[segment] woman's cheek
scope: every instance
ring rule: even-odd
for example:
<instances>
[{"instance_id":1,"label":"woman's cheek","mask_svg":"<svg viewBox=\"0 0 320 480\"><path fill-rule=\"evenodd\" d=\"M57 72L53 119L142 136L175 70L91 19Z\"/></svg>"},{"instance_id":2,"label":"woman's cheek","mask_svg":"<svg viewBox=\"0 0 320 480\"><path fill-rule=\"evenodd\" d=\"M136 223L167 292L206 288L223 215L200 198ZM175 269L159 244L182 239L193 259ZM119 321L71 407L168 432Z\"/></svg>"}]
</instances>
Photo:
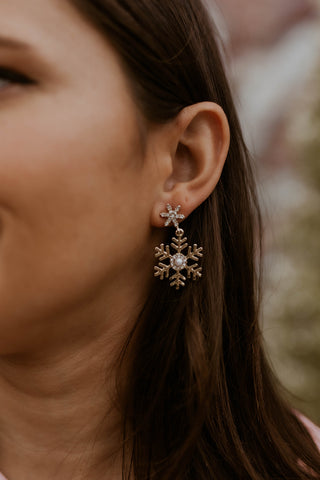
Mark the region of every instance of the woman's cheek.
<instances>
[{"instance_id":1,"label":"woman's cheek","mask_svg":"<svg viewBox=\"0 0 320 480\"><path fill-rule=\"evenodd\" d=\"M90 93L81 90L87 102L78 102L78 92L74 89L70 91L63 90L56 98L48 101L40 95L28 108L15 108L8 114L5 126L0 134L0 218L2 225L0 240L0 319L2 338L6 338L6 331L14 336L20 327L20 334L31 330L50 316L72 309L93 296L102 285L113 281L116 272L125 271L141 242L143 231L138 228L139 196L139 171L136 166L141 165L140 150L140 138L132 105L119 102L110 109L100 107L109 103L98 97L90 99ZM120 93L114 97L125 99Z\"/></svg>"}]
</instances>

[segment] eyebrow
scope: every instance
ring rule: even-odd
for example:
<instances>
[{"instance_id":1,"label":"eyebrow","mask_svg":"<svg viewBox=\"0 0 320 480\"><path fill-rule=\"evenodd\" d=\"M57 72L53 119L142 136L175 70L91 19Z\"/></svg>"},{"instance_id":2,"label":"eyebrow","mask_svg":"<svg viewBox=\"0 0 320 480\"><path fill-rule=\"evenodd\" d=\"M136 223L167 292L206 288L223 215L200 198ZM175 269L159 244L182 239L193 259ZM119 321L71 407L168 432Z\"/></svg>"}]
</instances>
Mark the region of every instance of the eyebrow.
<instances>
[{"instance_id":1,"label":"eyebrow","mask_svg":"<svg viewBox=\"0 0 320 480\"><path fill-rule=\"evenodd\" d=\"M0 36L0 47L5 47L17 49L22 50L30 50L32 49L31 45L19 40L12 38Z\"/></svg>"},{"instance_id":2,"label":"eyebrow","mask_svg":"<svg viewBox=\"0 0 320 480\"><path fill-rule=\"evenodd\" d=\"M37 45L33 45L17 38L2 36L0 33L0 48L10 48L16 52L23 52L24 59L28 58L28 64L32 69L35 75L42 75L50 73L52 77L53 74L52 65L48 62L46 57L41 52Z\"/></svg>"}]
</instances>

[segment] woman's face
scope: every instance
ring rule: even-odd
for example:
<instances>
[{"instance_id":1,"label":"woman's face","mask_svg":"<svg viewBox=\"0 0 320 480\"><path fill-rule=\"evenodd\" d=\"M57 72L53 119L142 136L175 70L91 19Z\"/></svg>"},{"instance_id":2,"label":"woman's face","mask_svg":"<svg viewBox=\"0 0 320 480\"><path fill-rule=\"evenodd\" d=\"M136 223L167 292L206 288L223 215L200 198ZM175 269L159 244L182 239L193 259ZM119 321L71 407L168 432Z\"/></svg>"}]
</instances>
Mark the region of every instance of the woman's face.
<instances>
[{"instance_id":1,"label":"woman's face","mask_svg":"<svg viewBox=\"0 0 320 480\"><path fill-rule=\"evenodd\" d=\"M0 353L7 353L28 347L31 341L47 341L60 328L58 319L93 300L98 291L115 295L134 287L143 271L145 276L154 249L143 248L150 239L150 215L153 184L152 173L142 153L138 114L116 55L101 36L64 0L10 0L0 2L0 279ZM28 84L12 77L8 80L3 70L16 71L33 82Z\"/></svg>"}]
</instances>

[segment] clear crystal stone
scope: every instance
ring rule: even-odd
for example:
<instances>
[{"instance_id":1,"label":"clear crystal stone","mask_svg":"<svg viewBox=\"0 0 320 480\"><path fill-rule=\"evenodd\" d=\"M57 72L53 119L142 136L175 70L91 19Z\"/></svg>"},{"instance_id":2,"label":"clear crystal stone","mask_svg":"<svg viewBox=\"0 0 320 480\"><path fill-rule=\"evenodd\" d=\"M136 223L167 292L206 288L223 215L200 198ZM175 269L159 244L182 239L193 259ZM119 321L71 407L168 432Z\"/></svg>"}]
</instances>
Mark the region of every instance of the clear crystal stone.
<instances>
[{"instance_id":1,"label":"clear crystal stone","mask_svg":"<svg viewBox=\"0 0 320 480\"><path fill-rule=\"evenodd\" d=\"M178 253L173 256L172 256L170 260L170 264L173 269L177 271L181 270L186 267L187 259L183 254L179 253Z\"/></svg>"}]
</instances>

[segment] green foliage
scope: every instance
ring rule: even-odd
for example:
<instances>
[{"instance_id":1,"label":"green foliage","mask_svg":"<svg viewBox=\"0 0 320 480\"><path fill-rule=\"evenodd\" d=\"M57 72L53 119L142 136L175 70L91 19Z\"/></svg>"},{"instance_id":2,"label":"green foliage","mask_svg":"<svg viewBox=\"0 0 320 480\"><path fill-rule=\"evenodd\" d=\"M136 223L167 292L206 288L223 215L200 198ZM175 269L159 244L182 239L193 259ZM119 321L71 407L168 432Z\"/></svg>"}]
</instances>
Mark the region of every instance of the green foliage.
<instances>
[{"instance_id":1,"label":"green foliage","mask_svg":"<svg viewBox=\"0 0 320 480\"><path fill-rule=\"evenodd\" d=\"M272 263L276 260L281 274L275 279L267 278L264 327L264 333L271 360L280 379L288 391L293 395L291 399L295 406L316 422L320 424L320 93L318 87L320 83L320 71L313 90L313 101L306 102L303 107L307 113L308 121L300 133L300 140L290 139L297 154L295 170L308 193L301 205L289 214L284 225L275 225L277 238Z\"/></svg>"}]
</instances>

